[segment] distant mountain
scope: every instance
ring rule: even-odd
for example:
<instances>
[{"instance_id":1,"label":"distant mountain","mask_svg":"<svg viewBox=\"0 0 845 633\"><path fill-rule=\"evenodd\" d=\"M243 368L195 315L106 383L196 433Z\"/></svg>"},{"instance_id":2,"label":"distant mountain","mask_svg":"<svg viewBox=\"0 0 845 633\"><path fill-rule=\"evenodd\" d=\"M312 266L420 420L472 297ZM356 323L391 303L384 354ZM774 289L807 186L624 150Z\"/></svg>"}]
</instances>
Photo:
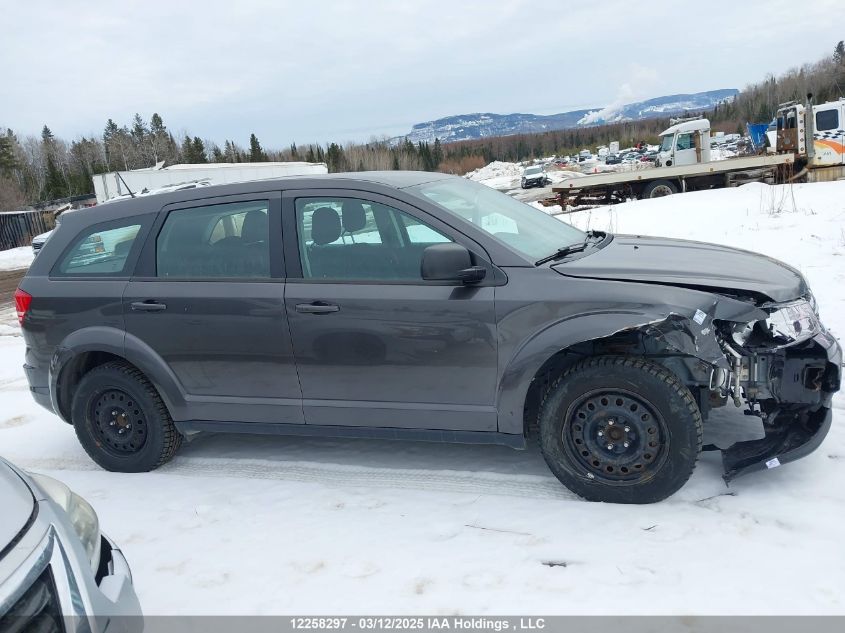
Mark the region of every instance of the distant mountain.
<instances>
[{"instance_id":1,"label":"distant mountain","mask_svg":"<svg viewBox=\"0 0 845 633\"><path fill-rule=\"evenodd\" d=\"M721 89L691 94L678 94L659 97L635 103L589 110L579 110L549 115L541 115L518 113L509 114L477 113L451 116L414 125L409 133L394 140L402 140L406 138L415 143L421 141L433 142L436 137L443 142L453 142L526 133L535 133L576 127L650 118L711 109L720 102L732 99L738 93L738 89Z\"/></svg>"}]
</instances>

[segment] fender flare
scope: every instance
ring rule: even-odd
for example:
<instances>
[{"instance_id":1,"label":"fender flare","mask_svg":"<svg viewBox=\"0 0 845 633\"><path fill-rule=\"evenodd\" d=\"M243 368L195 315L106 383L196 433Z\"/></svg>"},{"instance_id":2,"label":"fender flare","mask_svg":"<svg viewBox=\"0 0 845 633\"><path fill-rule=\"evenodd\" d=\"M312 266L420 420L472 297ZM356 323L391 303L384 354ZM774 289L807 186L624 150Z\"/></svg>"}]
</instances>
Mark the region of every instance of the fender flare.
<instances>
[{"instance_id":1,"label":"fender flare","mask_svg":"<svg viewBox=\"0 0 845 633\"><path fill-rule=\"evenodd\" d=\"M506 365L498 386L497 394L498 432L523 434L524 428L524 407L529 388L536 374L547 360L562 350L579 343L609 336L617 332L634 327L640 327L645 323L666 318L655 314L649 314L642 311L627 310L579 314L556 322L538 332L519 347Z\"/></svg>"},{"instance_id":2,"label":"fender flare","mask_svg":"<svg viewBox=\"0 0 845 633\"><path fill-rule=\"evenodd\" d=\"M91 326L72 332L58 345L51 359L49 371L49 387L51 403L55 412L66 422L71 423L62 412L59 402L61 397L59 384L63 374L70 362L81 354L91 352L104 352L124 359L139 369L155 387L174 419L185 411L186 403L186 395L175 375L162 358L148 344L118 328L105 326Z\"/></svg>"},{"instance_id":3,"label":"fender flare","mask_svg":"<svg viewBox=\"0 0 845 633\"><path fill-rule=\"evenodd\" d=\"M547 360L559 352L579 343L604 338L626 330L645 329L648 334L662 340L670 347L682 354L696 357L711 365L728 369L728 363L715 335L712 319L737 320L755 320L766 317L766 313L757 308L731 298L706 295L709 301L700 307L661 305L652 310L635 309L607 310L578 314L556 322L538 332L518 348L506 365L497 389L498 430L502 433L522 434L524 430L524 407L530 386L536 374Z\"/></svg>"}]
</instances>

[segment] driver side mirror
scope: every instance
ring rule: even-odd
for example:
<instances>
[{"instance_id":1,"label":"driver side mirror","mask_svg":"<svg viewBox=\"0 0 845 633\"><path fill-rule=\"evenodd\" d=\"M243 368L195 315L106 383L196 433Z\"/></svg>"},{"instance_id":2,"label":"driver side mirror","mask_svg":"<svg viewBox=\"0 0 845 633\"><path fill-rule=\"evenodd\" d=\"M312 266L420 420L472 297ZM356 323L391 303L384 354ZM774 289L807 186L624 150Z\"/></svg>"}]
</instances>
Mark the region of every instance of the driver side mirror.
<instances>
[{"instance_id":1,"label":"driver side mirror","mask_svg":"<svg viewBox=\"0 0 845 633\"><path fill-rule=\"evenodd\" d=\"M452 281L464 284L473 284L482 281L486 275L486 268L479 266L473 266L470 251L461 245L449 242L428 246L423 252L421 263L421 275L424 280L439 281Z\"/></svg>"}]
</instances>

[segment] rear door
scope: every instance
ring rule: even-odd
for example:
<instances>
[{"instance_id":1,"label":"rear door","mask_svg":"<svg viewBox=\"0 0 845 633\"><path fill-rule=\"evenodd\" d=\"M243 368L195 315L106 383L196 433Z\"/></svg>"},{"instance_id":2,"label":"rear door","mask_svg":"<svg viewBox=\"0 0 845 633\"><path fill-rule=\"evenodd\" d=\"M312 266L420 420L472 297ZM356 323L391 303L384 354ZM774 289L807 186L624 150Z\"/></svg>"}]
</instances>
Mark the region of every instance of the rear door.
<instances>
[{"instance_id":1,"label":"rear door","mask_svg":"<svg viewBox=\"0 0 845 633\"><path fill-rule=\"evenodd\" d=\"M845 100L814 107L814 144L815 154L814 163L821 166L826 165L838 165L845 164Z\"/></svg>"},{"instance_id":2,"label":"rear door","mask_svg":"<svg viewBox=\"0 0 845 633\"><path fill-rule=\"evenodd\" d=\"M495 397L497 372L497 345L492 267L484 283L474 286L422 280L420 273L421 254L428 245L457 240L473 252L479 265L488 266L483 249L421 211L392 198L357 191L313 190L284 193L285 247L290 267L285 299L303 395L304 410L307 424L496 431Z\"/></svg>"},{"instance_id":3,"label":"rear door","mask_svg":"<svg viewBox=\"0 0 845 633\"><path fill-rule=\"evenodd\" d=\"M274 192L198 200L165 207L145 244L137 273L127 286L123 300L128 344L147 346L161 357L175 376L187 400L184 419L235 422L303 423L301 397L284 308L284 264L281 242L280 193Z\"/></svg>"}]
</instances>

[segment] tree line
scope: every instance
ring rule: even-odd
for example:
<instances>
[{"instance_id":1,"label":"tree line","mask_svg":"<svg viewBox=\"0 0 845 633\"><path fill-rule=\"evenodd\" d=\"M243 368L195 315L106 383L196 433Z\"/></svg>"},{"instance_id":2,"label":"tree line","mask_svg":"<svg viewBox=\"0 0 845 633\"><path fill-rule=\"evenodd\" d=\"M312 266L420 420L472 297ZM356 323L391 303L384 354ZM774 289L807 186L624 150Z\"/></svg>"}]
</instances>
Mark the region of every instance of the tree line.
<instances>
[{"instance_id":1,"label":"tree line","mask_svg":"<svg viewBox=\"0 0 845 633\"><path fill-rule=\"evenodd\" d=\"M188 134L174 135L157 112L147 121L137 113L129 123L121 126L112 119L107 120L102 136L81 137L70 142L60 138L45 124L40 136L18 137L11 129L0 127L0 210L14 209L44 201L93 193L92 175L104 172L152 167L157 163L228 163L282 161L325 162L330 172L382 170L421 170L463 174L494 160L515 161L572 153L616 140L624 147L640 142L657 143L659 133L669 125L668 118L657 118L554 131L448 143L381 139L364 143L291 145L281 150L264 149L254 132L244 146L227 139L222 147L212 141ZM745 122L765 122L771 120L778 104L813 93L817 103L845 96L845 44L840 40L831 56L746 87L734 98L705 113L712 120L714 129L729 132L744 131Z\"/></svg>"}]
</instances>

